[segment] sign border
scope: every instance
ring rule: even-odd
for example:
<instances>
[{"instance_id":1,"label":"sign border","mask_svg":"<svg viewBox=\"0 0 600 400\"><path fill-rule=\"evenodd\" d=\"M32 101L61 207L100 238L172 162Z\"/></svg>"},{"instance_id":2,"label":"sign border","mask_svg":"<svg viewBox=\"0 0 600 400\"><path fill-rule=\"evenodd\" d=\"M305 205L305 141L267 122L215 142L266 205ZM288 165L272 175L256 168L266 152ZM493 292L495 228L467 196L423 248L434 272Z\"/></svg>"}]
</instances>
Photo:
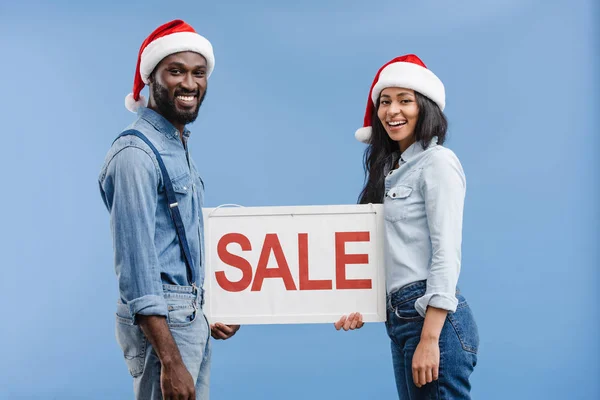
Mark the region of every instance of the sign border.
<instances>
[{"instance_id":1,"label":"sign border","mask_svg":"<svg viewBox=\"0 0 600 400\"><path fill-rule=\"evenodd\" d=\"M237 205L228 204L212 208L203 208L205 252L204 259L207 264L211 258L211 246L208 241L211 219L220 218L258 216L328 215L351 214L376 214L375 224L376 236L384 240L383 204L327 205L293 206L273 206L245 207ZM277 316L278 321L273 321L273 315L260 315L229 317L218 317L216 322L227 324L259 325L264 324L295 324L318 323L330 323L338 320L342 315L324 314L297 314L288 316ZM378 262L376 274L378 283L377 292L378 292L377 313L363 313L363 322L384 322L387 316L386 303L384 244L374 245ZM204 312L208 320L214 320L212 314L210 296L212 281L212 269L206 265L204 282L205 296ZM354 311L348 310L348 314Z\"/></svg>"}]
</instances>

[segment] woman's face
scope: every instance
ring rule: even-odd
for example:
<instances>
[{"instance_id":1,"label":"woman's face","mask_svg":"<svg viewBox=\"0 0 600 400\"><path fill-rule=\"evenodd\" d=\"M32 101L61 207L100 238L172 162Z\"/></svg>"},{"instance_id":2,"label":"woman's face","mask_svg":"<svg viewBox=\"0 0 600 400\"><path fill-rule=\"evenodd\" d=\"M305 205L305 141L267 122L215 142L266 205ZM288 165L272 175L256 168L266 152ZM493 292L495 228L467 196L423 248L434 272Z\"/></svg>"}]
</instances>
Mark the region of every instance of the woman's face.
<instances>
[{"instance_id":1,"label":"woman's face","mask_svg":"<svg viewBox=\"0 0 600 400\"><path fill-rule=\"evenodd\" d=\"M419 115L419 111L414 90L402 88L393 87L391 88L385 88L380 95L380 103L377 114L381 122L390 138L398 143L401 151L405 150L415 141L414 136L414 131Z\"/></svg>"}]
</instances>

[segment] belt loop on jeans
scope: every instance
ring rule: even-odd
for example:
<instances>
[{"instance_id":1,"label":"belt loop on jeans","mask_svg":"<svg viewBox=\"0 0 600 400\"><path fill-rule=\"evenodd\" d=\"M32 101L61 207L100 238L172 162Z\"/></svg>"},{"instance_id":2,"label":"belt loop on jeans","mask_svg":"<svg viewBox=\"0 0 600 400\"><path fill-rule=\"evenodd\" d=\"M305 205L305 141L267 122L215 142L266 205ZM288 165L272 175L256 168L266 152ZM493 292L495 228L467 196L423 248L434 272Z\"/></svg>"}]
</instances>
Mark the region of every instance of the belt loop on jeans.
<instances>
[{"instance_id":1,"label":"belt loop on jeans","mask_svg":"<svg viewBox=\"0 0 600 400\"><path fill-rule=\"evenodd\" d=\"M193 293L197 295L197 299L200 298L200 307L202 308L204 304L204 290L203 288L199 288L194 282L192 285L193 291Z\"/></svg>"}]
</instances>

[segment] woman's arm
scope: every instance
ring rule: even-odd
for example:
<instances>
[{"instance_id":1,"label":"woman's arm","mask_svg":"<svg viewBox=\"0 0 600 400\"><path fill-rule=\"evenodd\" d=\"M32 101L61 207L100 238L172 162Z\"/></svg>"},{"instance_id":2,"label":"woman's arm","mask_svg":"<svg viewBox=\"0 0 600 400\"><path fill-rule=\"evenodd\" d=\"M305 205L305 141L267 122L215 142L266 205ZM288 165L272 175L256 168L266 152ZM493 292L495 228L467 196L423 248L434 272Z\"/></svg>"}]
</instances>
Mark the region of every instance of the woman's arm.
<instances>
[{"instance_id":1,"label":"woman's arm","mask_svg":"<svg viewBox=\"0 0 600 400\"><path fill-rule=\"evenodd\" d=\"M421 334L420 341L413 356L412 365L413 380L416 386L419 387L438 379L440 358L439 339L448 311L446 310L433 307L428 307L426 314L424 323Z\"/></svg>"}]
</instances>

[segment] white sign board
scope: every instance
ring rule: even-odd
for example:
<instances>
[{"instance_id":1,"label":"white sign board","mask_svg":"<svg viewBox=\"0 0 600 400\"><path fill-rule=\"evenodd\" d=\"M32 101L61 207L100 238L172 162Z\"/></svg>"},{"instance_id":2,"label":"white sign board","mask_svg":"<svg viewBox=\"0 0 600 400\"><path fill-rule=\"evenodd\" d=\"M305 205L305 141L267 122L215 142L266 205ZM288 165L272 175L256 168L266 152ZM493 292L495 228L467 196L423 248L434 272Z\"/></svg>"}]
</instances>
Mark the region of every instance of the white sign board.
<instances>
[{"instance_id":1,"label":"white sign board","mask_svg":"<svg viewBox=\"0 0 600 400\"><path fill-rule=\"evenodd\" d=\"M335 206L315 206L208 208L203 210L205 223L206 276L205 281L205 312L210 321L231 324L324 323L337 321L342 316L356 311L362 313L364 322L386 321L383 240L383 209L381 205L339 205Z\"/></svg>"}]
</instances>

